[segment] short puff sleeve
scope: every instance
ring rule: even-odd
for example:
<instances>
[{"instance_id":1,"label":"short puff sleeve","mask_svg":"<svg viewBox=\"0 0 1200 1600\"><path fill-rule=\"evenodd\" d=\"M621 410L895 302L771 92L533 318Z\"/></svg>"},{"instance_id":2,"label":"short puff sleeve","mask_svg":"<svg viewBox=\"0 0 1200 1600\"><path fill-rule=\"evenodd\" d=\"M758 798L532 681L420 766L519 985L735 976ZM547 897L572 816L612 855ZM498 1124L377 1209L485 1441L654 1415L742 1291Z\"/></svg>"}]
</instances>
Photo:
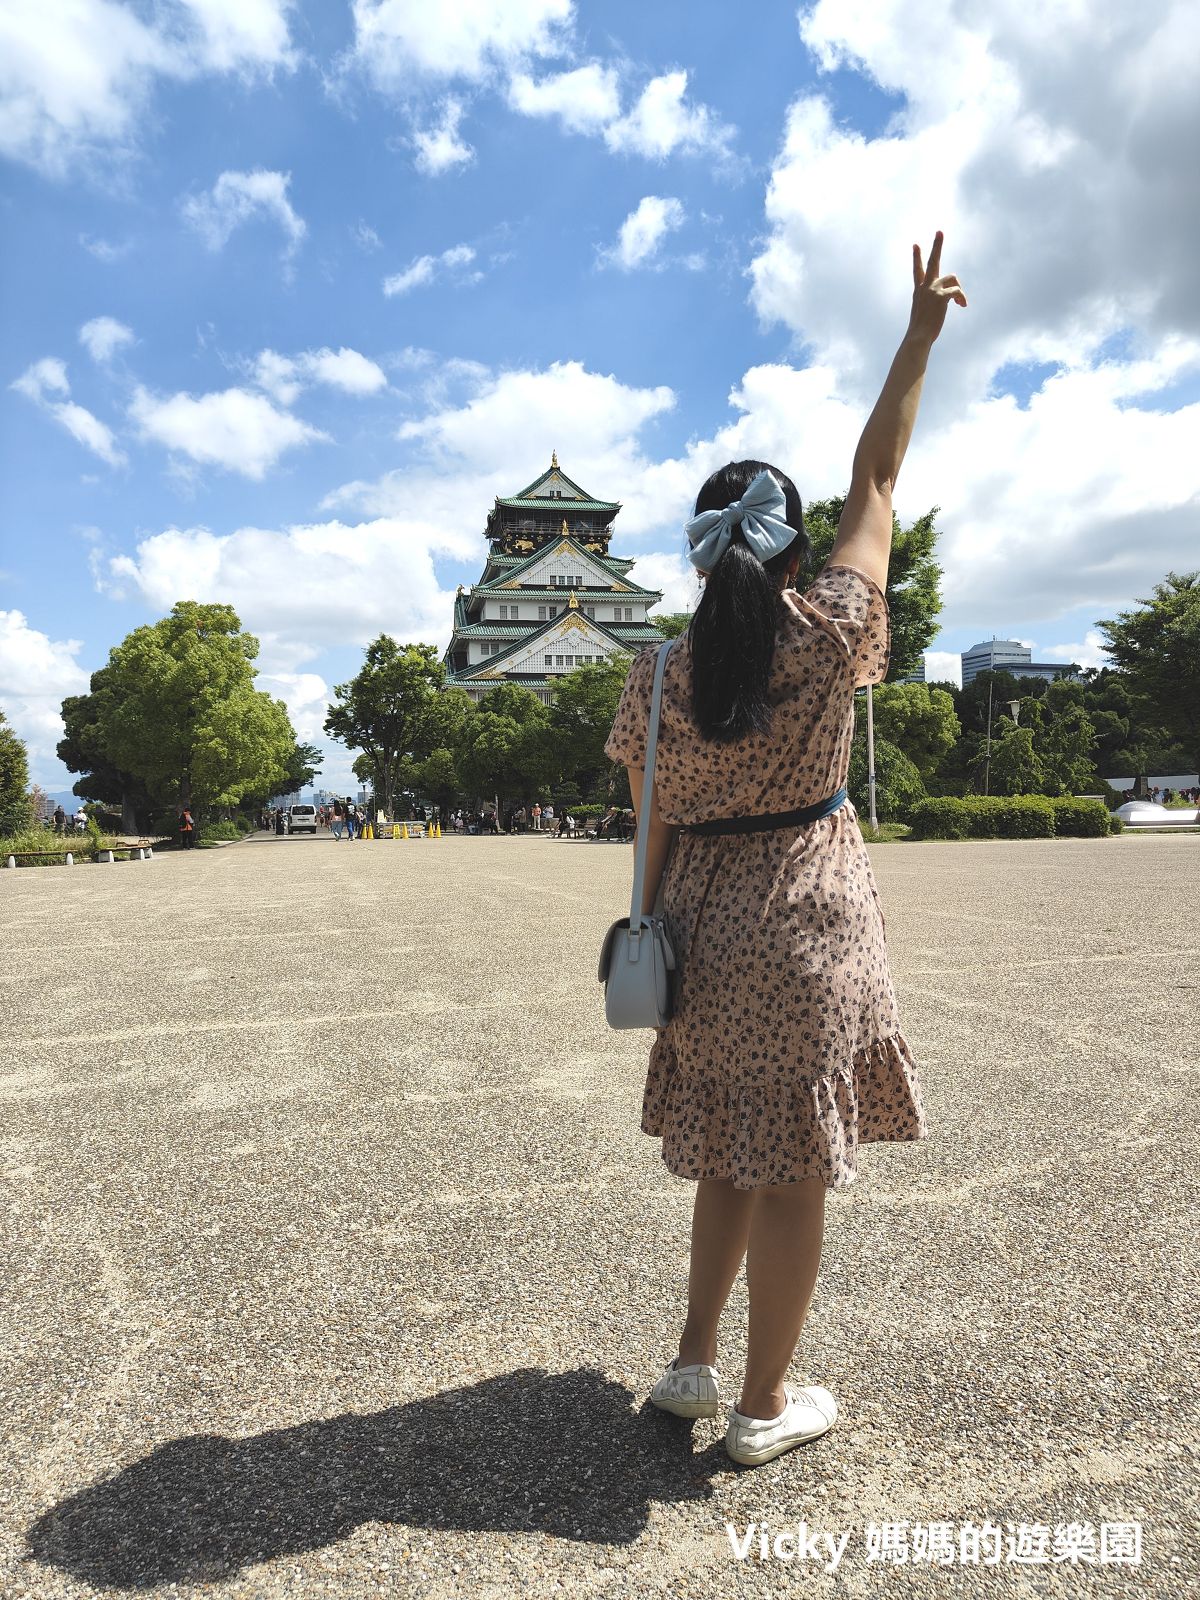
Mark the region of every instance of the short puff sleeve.
<instances>
[{"instance_id":1,"label":"short puff sleeve","mask_svg":"<svg viewBox=\"0 0 1200 1600\"><path fill-rule=\"evenodd\" d=\"M612 728L604 746L605 754L614 761L644 770L654 673L659 646L655 645L640 651L631 664L623 689Z\"/></svg>"},{"instance_id":2,"label":"short puff sleeve","mask_svg":"<svg viewBox=\"0 0 1200 1600\"><path fill-rule=\"evenodd\" d=\"M886 598L876 582L855 567L842 564L828 564L804 593L805 600L847 652L852 671L854 688L882 682L887 672L890 659L890 612Z\"/></svg>"}]
</instances>

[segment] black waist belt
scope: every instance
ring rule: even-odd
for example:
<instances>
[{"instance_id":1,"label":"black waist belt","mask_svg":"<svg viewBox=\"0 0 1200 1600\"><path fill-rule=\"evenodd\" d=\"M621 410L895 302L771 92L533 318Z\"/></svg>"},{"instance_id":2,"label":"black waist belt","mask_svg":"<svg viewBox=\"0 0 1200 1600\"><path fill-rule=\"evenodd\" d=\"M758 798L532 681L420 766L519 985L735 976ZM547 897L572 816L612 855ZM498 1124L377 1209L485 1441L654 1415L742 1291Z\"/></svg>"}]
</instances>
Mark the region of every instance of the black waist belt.
<instances>
[{"instance_id":1,"label":"black waist belt","mask_svg":"<svg viewBox=\"0 0 1200 1600\"><path fill-rule=\"evenodd\" d=\"M836 810L848 799L848 789L844 786L821 802L787 812L730 818L718 818L682 826L680 831L703 835L718 835L756 832L798 825L824 817Z\"/></svg>"}]
</instances>

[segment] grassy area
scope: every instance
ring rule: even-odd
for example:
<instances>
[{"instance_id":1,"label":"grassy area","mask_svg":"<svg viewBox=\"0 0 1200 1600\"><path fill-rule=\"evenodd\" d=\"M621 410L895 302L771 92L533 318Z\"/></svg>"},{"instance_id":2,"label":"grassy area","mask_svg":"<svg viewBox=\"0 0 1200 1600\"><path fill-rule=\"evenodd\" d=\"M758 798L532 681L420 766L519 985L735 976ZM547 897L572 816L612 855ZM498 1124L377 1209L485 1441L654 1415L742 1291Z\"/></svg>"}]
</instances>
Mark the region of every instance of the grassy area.
<instances>
[{"instance_id":1,"label":"grassy area","mask_svg":"<svg viewBox=\"0 0 1200 1600\"><path fill-rule=\"evenodd\" d=\"M36 852L46 852L44 861L23 864L51 864L61 859L61 852L70 851L76 861L92 860L97 849L111 848L118 842L113 836L89 832L58 835L51 829L37 827L0 838L0 866L9 855Z\"/></svg>"},{"instance_id":2,"label":"grassy area","mask_svg":"<svg viewBox=\"0 0 1200 1600\"><path fill-rule=\"evenodd\" d=\"M865 842L874 843L897 842L908 838L912 829L903 823L882 823L878 829L872 829L869 822L860 817L859 822L860 831Z\"/></svg>"}]
</instances>

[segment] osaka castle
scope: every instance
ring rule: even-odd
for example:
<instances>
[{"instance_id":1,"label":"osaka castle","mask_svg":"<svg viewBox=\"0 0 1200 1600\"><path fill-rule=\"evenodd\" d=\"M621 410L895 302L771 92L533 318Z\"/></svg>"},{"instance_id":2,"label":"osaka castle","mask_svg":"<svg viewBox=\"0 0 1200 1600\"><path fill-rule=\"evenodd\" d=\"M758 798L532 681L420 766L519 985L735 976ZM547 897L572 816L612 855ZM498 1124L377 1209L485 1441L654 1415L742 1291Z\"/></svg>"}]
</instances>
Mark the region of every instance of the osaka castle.
<instances>
[{"instance_id":1,"label":"osaka castle","mask_svg":"<svg viewBox=\"0 0 1200 1600\"><path fill-rule=\"evenodd\" d=\"M496 499L485 524L489 550L481 577L468 589L460 584L455 601L452 637L442 660L447 669L445 687L462 686L476 702L500 680L523 685L549 704L555 678L579 666L626 658L666 637L648 618L649 609L660 601L663 593L640 588L629 576L634 560L609 555L612 525L621 503L596 500L561 470L555 452L549 468L516 496Z\"/></svg>"}]
</instances>

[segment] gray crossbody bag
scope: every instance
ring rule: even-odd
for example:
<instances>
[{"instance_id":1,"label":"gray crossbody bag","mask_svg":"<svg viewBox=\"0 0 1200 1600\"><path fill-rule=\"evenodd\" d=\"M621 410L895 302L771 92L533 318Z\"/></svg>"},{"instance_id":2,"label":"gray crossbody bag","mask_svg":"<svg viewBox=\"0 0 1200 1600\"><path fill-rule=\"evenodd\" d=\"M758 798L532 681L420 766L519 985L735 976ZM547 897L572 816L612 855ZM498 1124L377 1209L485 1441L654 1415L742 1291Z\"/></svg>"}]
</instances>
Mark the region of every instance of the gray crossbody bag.
<instances>
[{"instance_id":1,"label":"gray crossbody bag","mask_svg":"<svg viewBox=\"0 0 1200 1600\"><path fill-rule=\"evenodd\" d=\"M661 645L656 664L649 721L643 791L637 819L633 883L630 915L612 924L603 942L597 978L605 987L606 1021L614 1028L663 1028L670 1021L674 1007L678 965L663 913L663 889L661 880L653 914L641 914L664 672L672 640Z\"/></svg>"}]
</instances>

